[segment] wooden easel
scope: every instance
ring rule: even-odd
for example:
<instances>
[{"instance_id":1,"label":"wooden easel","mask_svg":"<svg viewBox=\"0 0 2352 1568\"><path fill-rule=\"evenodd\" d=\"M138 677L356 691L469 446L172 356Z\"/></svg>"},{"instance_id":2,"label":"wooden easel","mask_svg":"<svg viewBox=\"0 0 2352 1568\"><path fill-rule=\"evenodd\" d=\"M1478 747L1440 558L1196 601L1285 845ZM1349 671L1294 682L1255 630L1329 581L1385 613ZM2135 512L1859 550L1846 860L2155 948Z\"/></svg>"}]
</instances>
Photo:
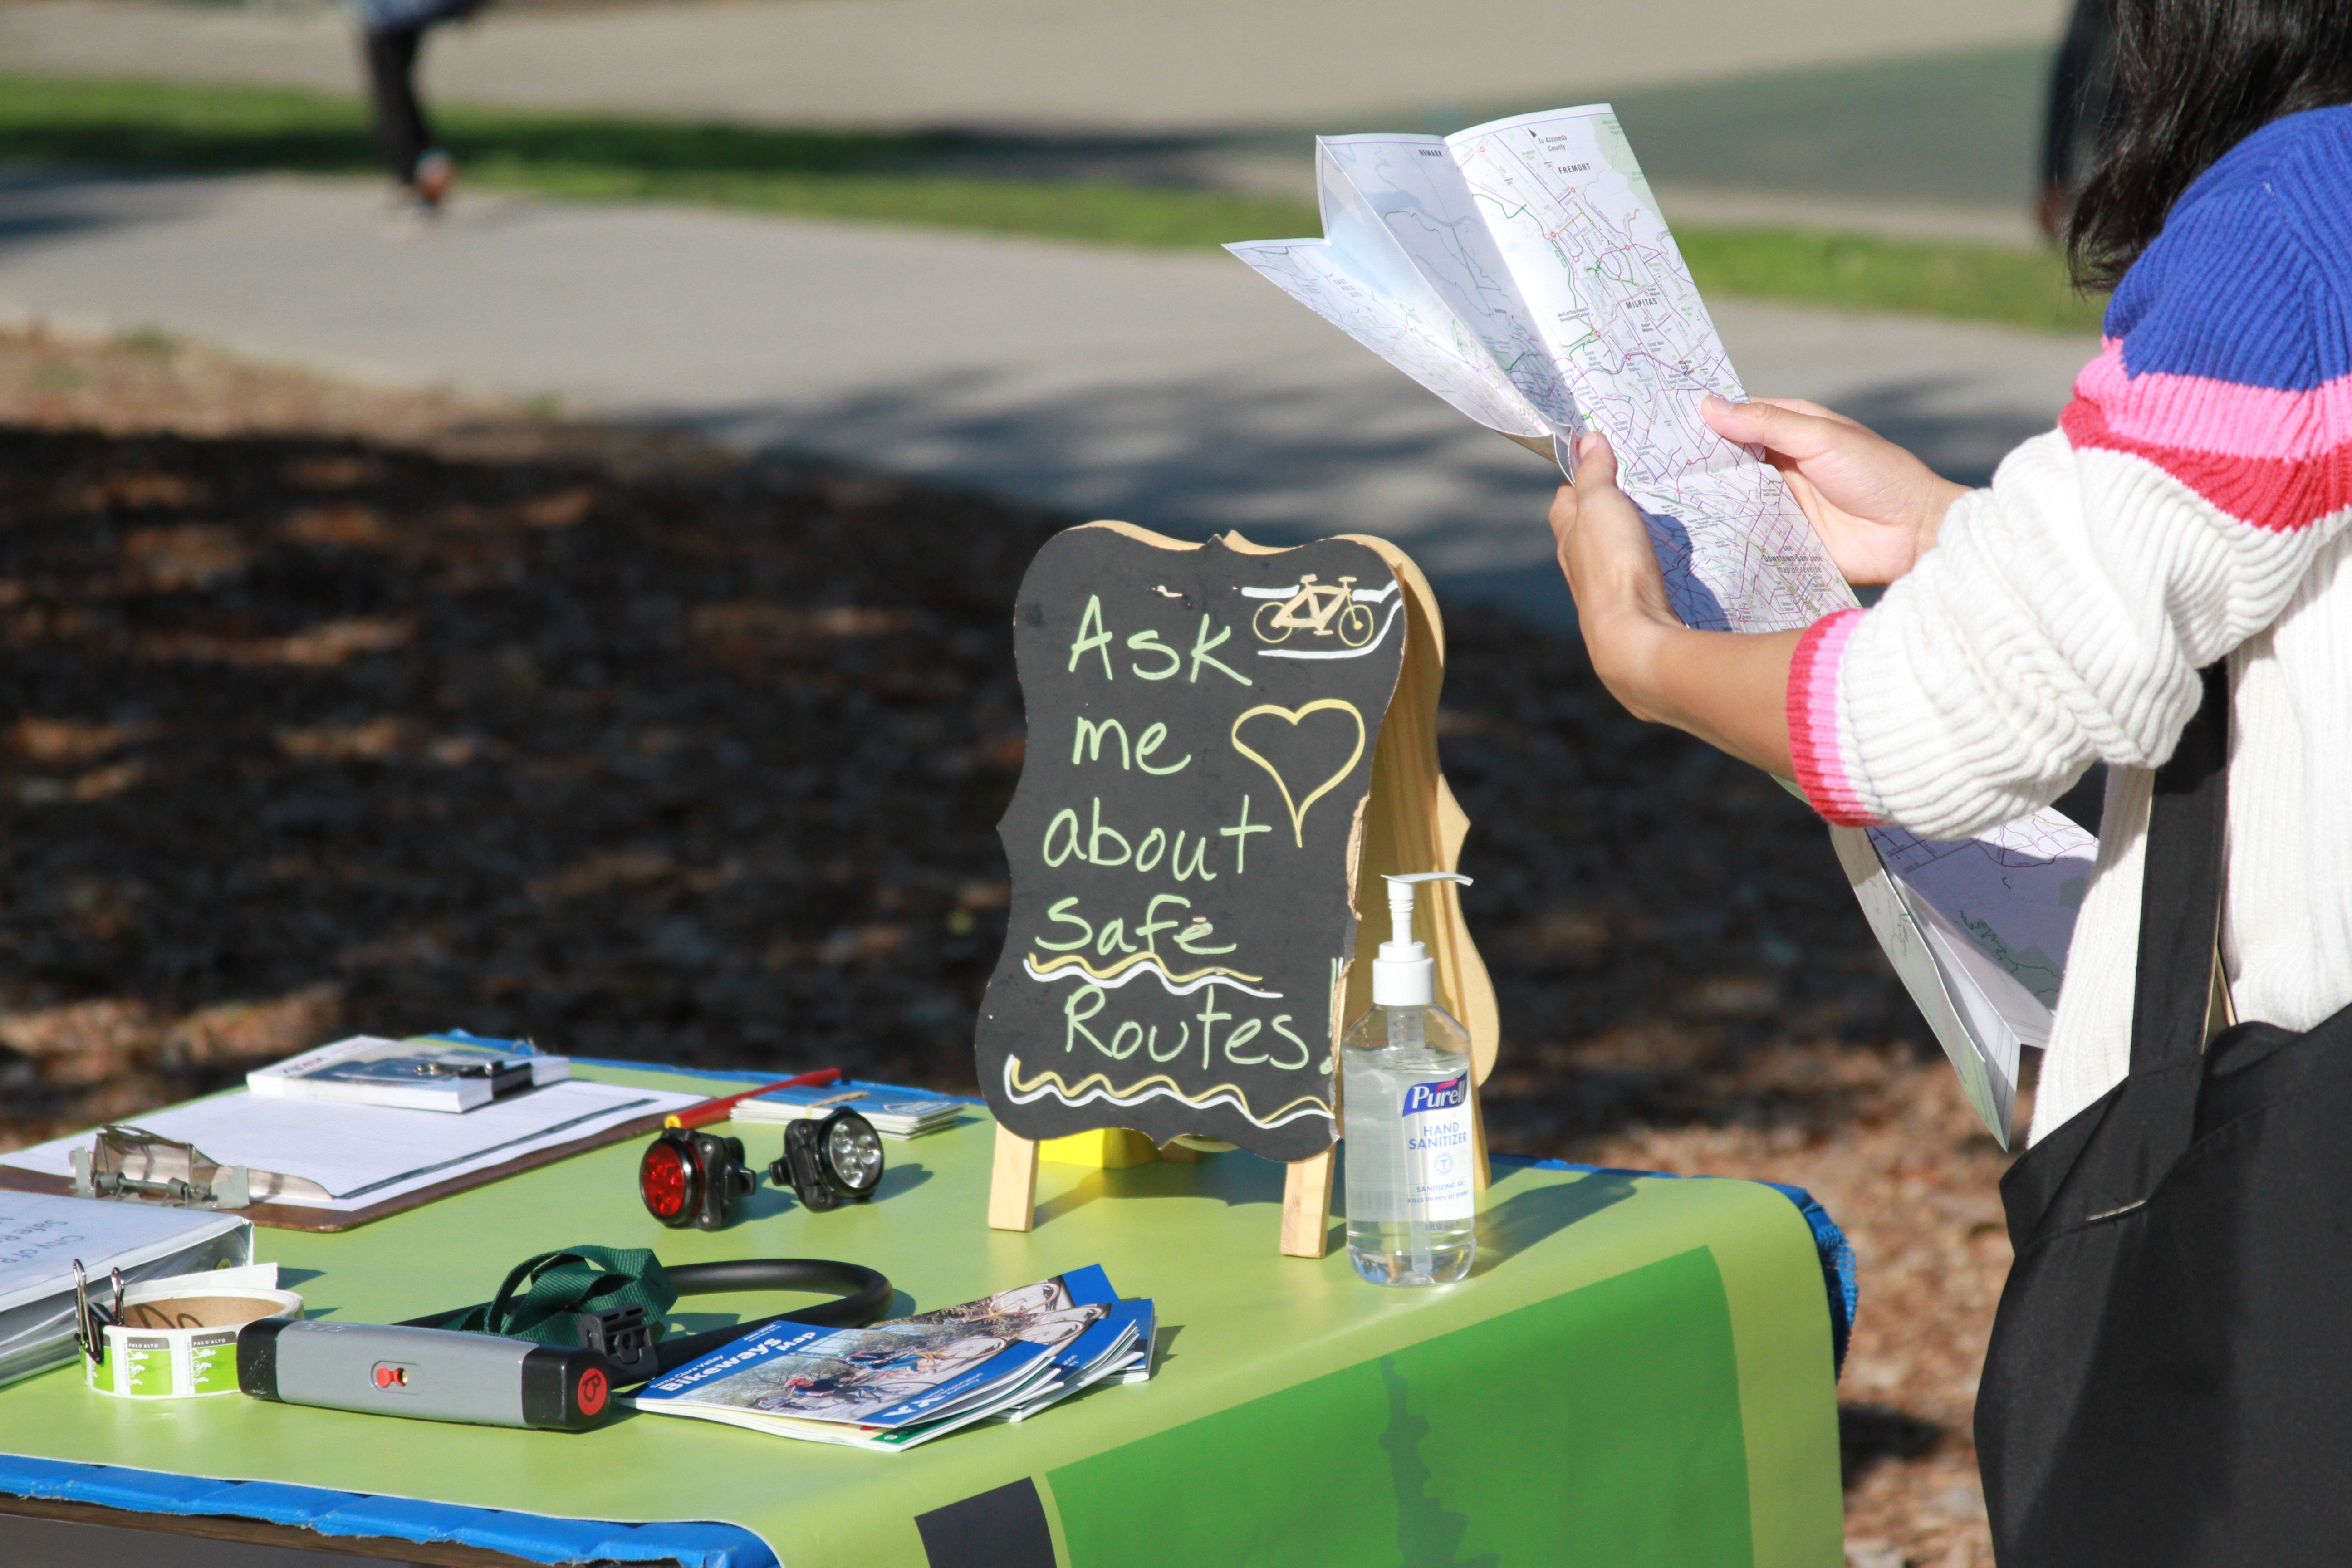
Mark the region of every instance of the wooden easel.
<instances>
[{"instance_id":1,"label":"wooden easel","mask_svg":"<svg viewBox=\"0 0 2352 1568\"><path fill-rule=\"evenodd\" d=\"M1370 794L1357 816L1353 899L1359 921L1356 955L1342 972L1332 1031L1334 1052L1339 1027L1370 1006L1370 959L1389 931L1384 874L1455 869L1469 824L1439 771L1434 718L1444 673L1444 630L1434 595L1419 568L1394 544L1370 535L1342 535L1376 552L1395 574L1404 601L1407 640L1402 672L1376 742ZM1435 961L1440 1004L1465 1025L1472 1037L1473 1079L1482 1084L1492 1071L1499 1041L1499 1017L1494 986L1464 921L1458 887L1450 883L1423 884L1416 930ZM1329 1251L1329 1212L1337 1146L1286 1166L1279 1245L1282 1254L1318 1259ZM1039 1144L997 1127L987 1220L992 1228L1025 1232L1034 1226ZM1471 1094L1475 1188L1488 1185L1489 1169L1480 1096ZM1280 552L1227 534L1225 545L1239 552L1270 555ZM1109 524L1149 540L1155 537L1125 524Z\"/></svg>"}]
</instances>

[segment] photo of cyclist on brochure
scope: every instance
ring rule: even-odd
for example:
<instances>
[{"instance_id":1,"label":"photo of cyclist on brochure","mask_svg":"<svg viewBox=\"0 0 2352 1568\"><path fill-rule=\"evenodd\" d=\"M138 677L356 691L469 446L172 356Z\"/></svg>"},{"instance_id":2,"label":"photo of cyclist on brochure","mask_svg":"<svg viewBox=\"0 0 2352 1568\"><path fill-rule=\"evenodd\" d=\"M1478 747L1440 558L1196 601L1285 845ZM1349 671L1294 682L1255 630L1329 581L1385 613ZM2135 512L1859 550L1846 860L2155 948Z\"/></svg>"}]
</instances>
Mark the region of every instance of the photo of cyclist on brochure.
<instances>
[{"instance_id":1,"label":"photo of cyclist on brochure","mask_svg":"<svg viewBox=\"0 0 2352 1568\"><path fill-rule=\"evenodd\" d=\"M1048 1355L1061 1351L1111 1311L1107 1304L1088 1304L1042 1313L1000 1314L978 1321L885 1324L834 1334L821 1342L822 1352L782 1355L730 1374L696 1391L701 1399L747 1409L816 1419L856 1421L870 1414L920 1398L965 1373L982 1368L1017 1342L1041 1346Z\"/></svg>"},{"instance_id":2,"label":"photo of cyclist on brochure","mask_svg":"<svg viewBox=\"0 0 2352 1568\"><path fill-rule=\"evenodd\" d=\"M697 1391L703 1400L771 1413L831 1420L852 1420L913 1398L985 1363L1016 1342L1013 1335L971 1332L965 1325L892 1326L831 1335L823 1342L823 1354L786 1354L741 1370Z\"/></svg>"}]
</instances>

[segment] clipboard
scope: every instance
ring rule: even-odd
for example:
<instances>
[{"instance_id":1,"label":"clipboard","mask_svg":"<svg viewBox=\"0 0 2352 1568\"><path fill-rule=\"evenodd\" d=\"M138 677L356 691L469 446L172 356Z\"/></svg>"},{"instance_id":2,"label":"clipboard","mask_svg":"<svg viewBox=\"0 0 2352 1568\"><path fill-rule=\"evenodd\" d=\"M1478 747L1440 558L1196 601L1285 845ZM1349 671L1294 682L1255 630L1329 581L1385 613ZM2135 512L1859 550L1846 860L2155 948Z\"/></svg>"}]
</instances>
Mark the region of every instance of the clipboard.
<instances>
[{"instance_id":1,"label":"clipboard","mask_svg":"<svg viewBox=\"0 0 2352 1568\"><path fill-rule=\"evenodd\" d=\"M378 1204L350 1210L332 1210L261 1201L239 1209L215 1211L250 1221L257 1226L317 1233L342 1232L494 1181L657 1130L670 1111L665 1110L565 1142L530 1151L502 1163L463 1173L438 1183L393 1196ZM72 1179L0 1163L0 1188L56 1195L73 1195Z\"/></svg>"}]
</instances>

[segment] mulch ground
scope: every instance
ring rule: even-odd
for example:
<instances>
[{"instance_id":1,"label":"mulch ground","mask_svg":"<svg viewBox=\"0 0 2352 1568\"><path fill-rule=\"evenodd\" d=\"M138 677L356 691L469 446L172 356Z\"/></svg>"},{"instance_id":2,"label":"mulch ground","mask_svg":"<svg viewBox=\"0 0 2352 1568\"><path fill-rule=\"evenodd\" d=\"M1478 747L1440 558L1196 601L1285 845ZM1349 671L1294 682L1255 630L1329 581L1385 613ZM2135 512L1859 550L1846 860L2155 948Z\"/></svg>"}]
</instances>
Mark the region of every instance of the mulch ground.
<instances>
[{"instance_id":1,"label":"mulch ground","mask_svg":"<svg viewBox=\"0 0 2352 1568\"><path fill-rule=\"evenodd\" d=\"M187 1098L340 1030L519 1033L571 1054L767 1069L820 1065L970 1092L971 1018L1004 932L1005 867L993 832L1024 757L1008 610L1029 555L1065 519L880 477L782 461L740 462L664 435L548 420L451 397L367 390L152 339L87 344L17 332L0 348L0 1148ZM1507 1035L1487 1110L1498 1149L1650 1169L1761 1176L1810 1186L1849 1229L1863 1266L1861 1321L1843 1382L1851 1560L1863 1568L1990 1563L1968 1430L1977 1368L2007 1257L1995 1188L2005 1158L1981 1132L1874 945L1816 821L1768 779L1616 709L1573 643L1464 608L1454 616L1441 738L1447 773L1469 814L1474 928L1500 990Z\"/></svg>"}]
</instances>

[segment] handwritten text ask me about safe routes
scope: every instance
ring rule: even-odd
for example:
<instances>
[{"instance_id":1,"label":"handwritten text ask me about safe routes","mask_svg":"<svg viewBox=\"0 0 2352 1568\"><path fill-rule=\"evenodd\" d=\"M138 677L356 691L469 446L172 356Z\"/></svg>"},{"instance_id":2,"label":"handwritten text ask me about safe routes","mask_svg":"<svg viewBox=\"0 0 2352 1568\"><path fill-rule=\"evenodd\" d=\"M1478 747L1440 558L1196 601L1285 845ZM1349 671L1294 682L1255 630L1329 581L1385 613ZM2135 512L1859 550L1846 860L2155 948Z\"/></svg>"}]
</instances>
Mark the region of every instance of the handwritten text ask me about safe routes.
<instances>
[{"instance_id":1,"label":"handwritten text ask me about safe routes","mask_svg":"<svg viewBox=\"0 0 2352 1568\"><path fill-rule=\"evenodd\" d=\"M1124 1061L1140 1050L1153 1062L1174 1062L1192 1049L1191 1021L1202 1026L1197 1047L1202 1070L1212 1070L1218 1056L1233 1065L1303 1069L1317 1055L1295 1028L1293 1012L1262 1017L1231 1013L1219 1006L1216 984L1200 987L1201 1006L1163 1052L1159 1024L1099 1019L1113 1000L1102 985L1083 983L1064 1003L1066 1053L1082 1041L1109 1058ZM1236 878L1246 875L1250 837L1273 831L1273 824L1252 821L1250 795L1243 794L1233 822L1214 826L1214 836L1227 840L1212 864L1210 832L1130 824L1125 831L1104 820L1100 795L1092 795L1084 819L1074 806L1056 811L1044 832L1039 852L1049 868L1076 860L1102 868L1126 868L1147 879L1163 875L1178 883L1214 881L1222 866ZM1148 882L1137 891L1141 917L1130 925L1127 914L1085 910L1078 897L1063 897L1045 911L1055 933L1033 938L1034 947L1055 953L1091 954L1112 963L1141 953L1139 963L1171 973L1157 944L1164 934L1181 952L1197 961L1231 953L1235 944L1214 942L1215 928L1203 915L1189 915L1192 900L1180 893L1150 891ZM1070 763L1164 777L1181 773L1194 761L1191 752L1169 757L1167 724L1154 721L1131 738L1119 719L1091 720L1076 717ZM1213 655L1234 634L1202 614L1188 656L1149 628L1124 637L1123 673L1148 683L1176 679L1197 686L1204 671L1250 688L1255 682ZM1068 653L1067 674L1115 681L1114 652L1121 638L1105 621L1098 595L1091 595ZM1206 973L1243 976L1213 963L1171 977L1181 983Z\"/></svg>"}]
</instances>

